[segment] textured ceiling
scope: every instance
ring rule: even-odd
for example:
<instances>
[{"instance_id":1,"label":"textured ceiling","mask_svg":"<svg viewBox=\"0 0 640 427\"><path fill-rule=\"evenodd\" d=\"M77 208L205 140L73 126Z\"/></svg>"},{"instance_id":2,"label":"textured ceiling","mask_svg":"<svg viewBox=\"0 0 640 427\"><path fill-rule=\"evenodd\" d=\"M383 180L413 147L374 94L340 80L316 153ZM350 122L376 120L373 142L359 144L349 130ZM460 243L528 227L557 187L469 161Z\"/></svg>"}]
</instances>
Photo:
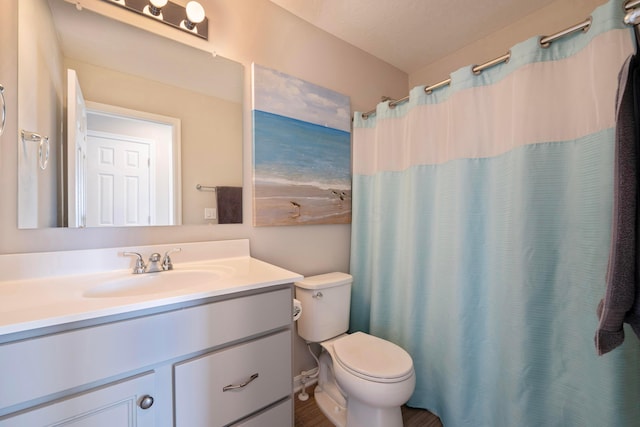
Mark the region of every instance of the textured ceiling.
<instances>
[{"instance_id":1,"label":"textured ceiling","mask_svg":"<svg viewBox=\"0 0 640 427\"><path fill-rule=\"evenodd\" d=\"M340 0L270 0L276 4L308 22L410 74L449 54L518 20L552 2L552 0Z\"/></svg>"}]
</instances>

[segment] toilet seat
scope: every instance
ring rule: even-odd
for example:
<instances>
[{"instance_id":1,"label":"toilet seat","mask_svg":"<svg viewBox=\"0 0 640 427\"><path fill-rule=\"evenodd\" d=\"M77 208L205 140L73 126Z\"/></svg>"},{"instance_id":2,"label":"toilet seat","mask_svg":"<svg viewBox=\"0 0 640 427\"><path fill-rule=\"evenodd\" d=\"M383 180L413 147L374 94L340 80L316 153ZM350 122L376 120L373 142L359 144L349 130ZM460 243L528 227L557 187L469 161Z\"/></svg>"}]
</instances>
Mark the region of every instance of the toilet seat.
<instances>
[{"instance_id":1,"label":"toilet seat","mask_svg":"<svg viewBox=\"0 0 640 427\"><path fill-rule=\"evenodd\" d=\"M366 380L376 382L399 382L405 380L413 375L413 364L410 355L403 349L395 344L377 337L360 332L356 332L342 337L334 341L333 346L336 361L347 371L351 374Z\"/></svg>"}]
</instances>

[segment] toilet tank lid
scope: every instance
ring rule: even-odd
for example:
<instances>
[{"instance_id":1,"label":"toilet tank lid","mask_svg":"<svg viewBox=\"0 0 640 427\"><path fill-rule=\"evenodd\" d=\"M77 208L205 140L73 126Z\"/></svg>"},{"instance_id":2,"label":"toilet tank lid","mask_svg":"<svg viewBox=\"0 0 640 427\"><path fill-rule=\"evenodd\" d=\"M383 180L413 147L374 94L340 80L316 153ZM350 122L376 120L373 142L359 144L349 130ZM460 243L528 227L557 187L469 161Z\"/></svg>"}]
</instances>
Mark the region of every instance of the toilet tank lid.
<instances>
[{"instance_id":1,"label":"toilet tank lid","mask_svg":"<svg viewBox=\"0 0 640 427\"><path fill-rule=\"evenodd\" d=\"M302 280L295 283L295 286L305 289L320 289L344 285L352 283L353 280L352 275L340 272L333 272L324 274L306 277Z\"/></svg>"}]
</instances>

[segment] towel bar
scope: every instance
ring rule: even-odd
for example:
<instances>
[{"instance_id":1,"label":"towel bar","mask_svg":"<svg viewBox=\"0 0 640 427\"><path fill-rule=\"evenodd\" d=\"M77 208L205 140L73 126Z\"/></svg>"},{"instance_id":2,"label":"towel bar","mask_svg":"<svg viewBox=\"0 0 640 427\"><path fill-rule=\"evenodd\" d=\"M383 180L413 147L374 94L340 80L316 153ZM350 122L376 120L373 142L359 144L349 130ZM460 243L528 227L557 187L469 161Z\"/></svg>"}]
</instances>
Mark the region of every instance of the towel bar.
<instances>
[{"instance_id":1,"label":"towel bar","mask_svg":"<svg viewBox=\"0 0 640 427\"><path fill-rule=\"evenodd\" d=\"M202 191L216 191L217 189L217 187L213 186L206 186L199 184L197 184L196 187L197 190Z\"/></svg>"}]
</instances>

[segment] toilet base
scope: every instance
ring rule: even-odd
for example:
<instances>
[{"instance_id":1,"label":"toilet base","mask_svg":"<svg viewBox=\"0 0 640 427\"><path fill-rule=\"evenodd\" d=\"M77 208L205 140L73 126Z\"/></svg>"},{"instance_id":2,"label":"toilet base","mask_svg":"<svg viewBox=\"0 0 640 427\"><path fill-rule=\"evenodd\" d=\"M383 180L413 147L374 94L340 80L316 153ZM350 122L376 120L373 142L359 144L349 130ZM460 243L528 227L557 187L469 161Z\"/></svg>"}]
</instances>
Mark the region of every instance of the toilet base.
<instances>
[{"instance_id":1,"label":"toilet base","mask_svg":"<svg viewBox=\"0 0 640 427\"><path fill-rule=\"evenodd\" d=\"M347 419L346 426L351 427L403 427L402 413L400 407L377 407L368 405L351 397L348 397L347 412Z\"/></svg>"},{"instance_id":2,"label":"toilet base","mask_svg":"<svg viewBox=\"0 0 640 427\"><path fill-rule=\"evenodd\" d=\"M316 386L314 393L314 398L321 411L336 427L347 427L347 409L339 404L331 397L329 393L325 392L320 386Z\"/></svg>"},{"instance_id":3,"label":"toilet base","mask_svg":"<svg viewBox=\"0 0 640 427\"><path fill-rule=\"evenodd\" d=\"M324 415L337 427L403 427L402 413L400 407L389 407L385 408L373 407L353 399L349 399L348 405L348 409L338 403L325 391L318 385L314 392L314 396L316 403Z\"/></svg>"}]
</instances>

